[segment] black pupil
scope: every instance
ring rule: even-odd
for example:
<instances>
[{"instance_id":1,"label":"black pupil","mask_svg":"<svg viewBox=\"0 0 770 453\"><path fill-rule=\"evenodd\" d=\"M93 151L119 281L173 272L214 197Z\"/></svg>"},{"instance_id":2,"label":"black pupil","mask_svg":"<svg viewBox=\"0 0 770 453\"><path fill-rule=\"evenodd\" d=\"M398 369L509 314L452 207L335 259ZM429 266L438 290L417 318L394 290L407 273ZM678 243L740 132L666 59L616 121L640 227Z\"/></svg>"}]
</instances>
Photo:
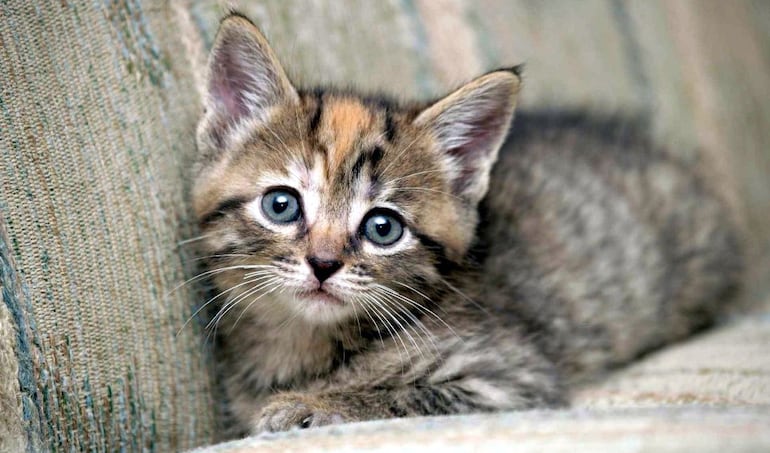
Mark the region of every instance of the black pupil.
<instances>
[{"instance_id":1,"label":"black pupil","mask_svg":"<svg viewBox=\"0 0 770 453\"><path fill-rule=\"evenodd\" d=\"M289 198L285 195L279 195L274 198L273 205L273 209L275 213L279 214L284 212L288 208L289 204Z\"/></svg>"},{"instance_id":2,"label":"black pupil","mask_svg":"<svg viewBox=\"0 0 770 453\"><path fill-rule=\"evenodd\" d=\"M383 217L376 217L374 220L375 224L375 228L378 234L383 237L387 237L390 232L392 227L390 222L387 218Z\"/></svg>"}]
</instances>

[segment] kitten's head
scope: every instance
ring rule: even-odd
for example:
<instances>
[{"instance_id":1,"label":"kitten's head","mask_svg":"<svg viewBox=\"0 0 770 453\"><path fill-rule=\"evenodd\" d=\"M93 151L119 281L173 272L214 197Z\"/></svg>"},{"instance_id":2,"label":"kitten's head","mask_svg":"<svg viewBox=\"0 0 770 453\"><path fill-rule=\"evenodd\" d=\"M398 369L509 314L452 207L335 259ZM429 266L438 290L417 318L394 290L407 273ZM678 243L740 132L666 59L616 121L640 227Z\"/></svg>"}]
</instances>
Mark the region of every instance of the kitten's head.
<instances>
[{"instance_id":1,"label":"kitten's head","mask_svg":"<svg viewBox=\"0 0 770 453\"><path fill-rule=\"evenodd\" d=\"M487 189L490 170L510 122L520 81L515 69L489 72L430 105L402 105L343 92L299 90L290 82L264 37L249 20L234 14L223 19L209 58L206 110L197 132L200 160L193 194L194 208L202 229L204 253L209 256L214 277L221 290L230 290L230 300L290 313L300 313L308 322L336 323L354 316L377 316L377 303L414 312L438 286L446 267L461 262L472 242L477 220L476 208Z\"/></svg>"}]
</instances>

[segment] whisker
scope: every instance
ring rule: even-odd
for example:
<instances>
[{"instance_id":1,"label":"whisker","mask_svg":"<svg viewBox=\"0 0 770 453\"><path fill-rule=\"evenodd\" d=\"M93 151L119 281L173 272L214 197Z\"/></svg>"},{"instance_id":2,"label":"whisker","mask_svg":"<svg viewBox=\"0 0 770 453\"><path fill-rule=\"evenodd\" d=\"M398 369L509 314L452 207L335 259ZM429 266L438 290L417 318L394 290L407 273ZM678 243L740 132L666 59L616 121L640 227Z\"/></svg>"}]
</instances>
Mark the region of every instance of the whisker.
<instances>
[{"instance_id":1,"label":"whisker","mask_svg":"<svg viewBox=\"0 0 770 453\"><path fill-rule=\"evenodd\" d=\"M373 327L377 330L381 345L384 350L384 346L385 347L381 332L378 325L374 320L371 315L365 303L361 303L361 307L371 322ZM354 296L357 301L362 302L361 296Z\"/></svg>"},{"instance_id":2,"label":"whisker","mask_svg":"<svg viewBox=\"0 0 770 453\"><path fill-rule=\"evenodd\" d=\"M295 310L294 313L280 324L277 329L281 330L290 326L293 321L298 318L301 313L301 310ZM296 288L291 290L292 294L292 298L296 298L297 290ZM285 287L280 290L282 291L286 288Z\"/></svg>"},{"instance_id":3,"label":"whisker","mask_svg":"<svg viewBox=\"0 0 770 453\"><path fill-rule=\"evenodd\" d=\"M410 311L405 307L398 303L398 300L394 299L392 296L385 293L379 288L375 288L375 291L377 291L393 303L393 304L399 311L407 316L412 320L414 327L412 327L413 332L420 338L425 346L432 346L432 349L436 352L436 356L441 356L439 349L434 340L434 334L428 330L426 326ZM417 332L418 327L424 335ZM426 339L430 341L430 345L427 344ZM422 350L420 350L420 351L422 355Z\"/></svg>"},{"instance_id":4,"label":"whisker","mask_svg":"<svg viewBox=\"0 0 770 453\"><path fill-rule=\"evenodd\" d=\"M300 116L299 111L295 111L295 117L297 129L297 133L299 136L302 130L302 129L300 125ZM305 144L305 137L301 137L300 141L302 148L304 154L307 155L307 152Z\"/></svg>"},{"instance_id":5,"label":"whisker","mask_svg":"<svg viewBox=\"0 0 770 453\"><path fill-rule=\"evenodd\" d=\"M380 305L386 315L389 315L392 320L398 325L399 329L399 336L401 332L402 332L408 336L408 338L417 351L421 353L422 352L413 337L409 332L407 328L400 322L398 318L400 318L406 322L404 318L400 317L396 317L397 314L388 309L388 306L380 301Z\"/></svg>"},{"instance_id":6,"label":"whisker","mask_svg":"<svg viewBox=\"0 0 770 453\"><path fill-rule=\"evenodd\" d=\"M245 254L216 254L212 255L207 255L189 259L184 262L187 263L191 262L198 261L213 258L221 258L230 257L234 258L238 257L249 258L253 257L253 255Z\"/></svg>"},{"instance_id":7,"label":"whisker","mask_svg":"<svg viewBox=\"0 0 770 453\"><path fill-rule=\"evenodd\" d=\"M367 299L375 304L370 306L377 317L384 323L384 327L387 329L391 336L391 338L394 338L398 340L402 346L404 351L409 358L409 352L405 342L403 340L394 327L387 318L377 307L383 308L381 302L375 298L367 295ZM399 354L399 359L402 364L405 364L403 357L399 348L396 348ZM403 367L402 370L403 373Z\"/></svg>"},{"instance_id":8,"label":"whisker","mask_svg":"<svg viewBox=\"0 0 770 453\"><path fill-rule=\"evenodd\" d=\"M487 308L481 305L474 300L470 297L465 294L460 290L450 283L444 278L440 276L440 281L446 285L450 289L459 295L486 314L491 316L491 314Z\"/></svg>"},{"instance_id":9,"label":"whisker","mask_svg":"<svg viewBox=\"0 0 770 453\"><path fill-rule=\"evenodd\" d=\"M181 246L208 238L219 234L227 231L227 229L222 229L194 237L182 240L177 242L177 246Z\"/></svg>"},{"instance_id":10,"label":"whisker","mask_svg":"<svg viewBox=\"0 0 770 453\"><path fill-rule=\"evenodd\" d=\"M351 301L351 305L353 308L353 315L355 319L360 337L362 336L362 331L356 307L357 303L357 299L353 298Z\"/></svg>"},{"instance_id":11,"label":"whisker","mask_svg":"<svg viewBox=\"0 0 770 453\"><path fill-rule=\"evenodd\" d=\"M426 314L431 316L441 323L454 335L459 339L463 340L454 330L450 325L446 323L443 319L434 312L426 307L419 304L409 298L386 286L380 284L376 284L376 286L381 288L388 293L421 311Z\"/></svg>"},{"instance_id":12,"label":"whisker","mask_svg":"<svg viewBox=\"0 0 770 453\"><path fill-rule=\"evenodd\" d=\"M244 278L248 278L248 277L261 275L270 274L279 276L275 274L274 269L262 269L260 270L249 272L244 274Z\"/></svg>"},{"instance_id":13,"label":"whisker","mask_svg":"<svg viewBox=\"0 0 770 453\"><path fill-rule=\"evenodd\" d=\"M265 292L264 292L253 300L243 309L231 328L230 333L234 330L237 324L242 317L251 306L263 297L274 292L278 288L282 286L282 283L280 279L272 280L273 284L268 286L270 288Z\"/></svg>"},{"instance_id":14,"label":"whisker","mask_svg":"<svg viewBox=\"0 0 770 453\"><path fill-rule=\"evenodd\" d=\"M233 299L228 301L209 323L206 327L208 329L217 324L226 316L228 312L243 300L249 297L273 282L278 277L272 277L258 283L258 284L244 292L244 293L237 296Z\"/></svg>"},{"instance_id":15,"label":"whisker","mask_svg":"<svg viewBox=\"0 0 770 453\"><path fill-rule=\"evenodd\" d=\"M416 335L421 338L421 335L411 325L407 319L406 319L400 314L389 311L388 313L390 314L392 319L397 323L402 330L401 331L408 336L408 338L414 347L423 359L425 359L425 355L423 351L419 346L415 340L413 336L409 331L408 327L412 327L412 332ZM401 313L408 313L401 305L389 298L382 294L387 301L393 302L393 306ZM398 321L398 317L406 323L406 327ZM422 344L425 344L424 339ZM414 319L413 315L411 319Z\"/></svg>"},{"instance_id":16,"label":"whisker","mask_svg":"<svg viewBox=\"0 0 770 453\"><path fill-rule=\"evenodd\" d=\"M423 293L414 288L413 287L401 282L397 281L394 280L393 282L410 290L416 293L425 299L430 302L433 302L432 299Z\"/></svg>"},{"instance_id":17,"label":"whisker","mask_svg":"<svg viewBox=\"0 0 770 453\"><path fill-rule=\"evenodd\" d=\"M444 170L440 169L434 169L432 170L428 170L424 171L416 172L403 176L388 180L387 183L394 183L401 180L416 176L425 174L438 173L444 173Z\"/></svg>"},{"instance_id":18,"label":"whisker","mask_svg":"<svg viewBox=\"0 0 770 453\"><path fill-rule=\"evenodd\" d=\"M189 323L193 319L204 309L211 303L218 298L229 292L230 292L242 286L253 283L254 282L250 280L239 284L220 292L208 300L195 311L183 324L177 332L176 334L177 338L182 331Z\"/></svg>"},{"instance_id":19,"label":"whisker","mask_svg":"<svg viewBox=\"0 0 770 453\"><path fill-rule=\"evenodd\" d=\"M418 136L413 140L397 155L395 159L390 162L380 173L382 174L386 173L389 168L400 159L400 157L410 149L417 141L420 137Z\"/></svg>"},{"instance_id":20,"label":"whisker","mask_svg":"<svg viewBox=\"0 0 770 453\"><path fill-rule=\"evenodd\" d=\"M443 194L458 200L462 200L462 198L454 194L441 190L423 187L396 187L391 189L394 191L419 191L437 193Z\"/></svg>"},{"instance_id":21,"label":"whisker","mask_svg":"<svg viewBox=\"0 0 770 453\"><path fill-rule=\"evenodd\" d=\"M264 278L259 278L260 282L254 287L247 289L247 290L231 299L229 299L223 304L205 327L205 330L209 330L206 339L207 342L212 334L216 337L216 328L218 324L224 317L228 311L242 300L258 291L261 286L265 283ZM254 281L250 281L252 284ZM214 329L211 329L213 325Z\"/></svg>"},{"instance_id":22,"label":"whisker","mask_svg":"<svg viewBox=\"0 0 770 453\"><path fill-rule=\"evenodd\" d=\"M286 149L290 149L277 133L272 130L272 129L268 127L264 127L264 129L271 133L276 140Z\"/></svg>"},{"instance_id":23,"label":"whisker","mask_svg":"<svg viewBox=\"0 0 770 453\"><path fill-rule=\"evenodd\" d=\"M178 285L166 293L165 297L163 298L167 298L176 291L186 285L195 281L206 277L212 275L232 270L243 269L257 269L275 267L268 265L247 265L236 265L213 269L206 271L202 272Z\"/></svg>"},{"instance_id":24,"label":"whisker","mask_svg":"<svg viewBox=\"0 0 770 453\"><path fill-rule=\"evenodd\" d=\"M266 276L258 279L250 280L249 283L253 285L256 283L256 285L252 286L236 296L226 301L219 309L206 326L206 329L210 329L213 326L218 324L224 317L228 311L242 300L248 297L252 294L258 291L261 285L265 284L270 277Z\"/></svg>"}]
</instances>

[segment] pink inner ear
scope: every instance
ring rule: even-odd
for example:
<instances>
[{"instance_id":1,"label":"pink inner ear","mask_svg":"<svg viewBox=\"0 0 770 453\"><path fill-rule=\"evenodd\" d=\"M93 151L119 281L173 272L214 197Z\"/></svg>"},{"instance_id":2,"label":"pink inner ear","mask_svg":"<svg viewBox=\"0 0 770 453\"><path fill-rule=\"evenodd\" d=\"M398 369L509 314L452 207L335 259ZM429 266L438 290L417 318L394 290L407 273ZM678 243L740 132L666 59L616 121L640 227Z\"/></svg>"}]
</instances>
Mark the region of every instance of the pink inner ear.
<instances>
[{"instance_id":1,"label":"pink inner ear","mask_svg":"<svg viewBox=\"0 0 770 453\"><path fill-rule=\"evenodd\" d=\"M251 113L251 108L247 101L247 96L250 91L254 91L256 87L253 86L253 76L249 75L243 61L236 56L241 50L227 42L224 42L215 57L212 67L212 72L209 84L209 92L212 99L223 118L221 122L228 124L234 124Z\"/></svg>"},{"instance_id":2,"label":"pink inner ear","mask_svg":"<svg viewBox=\"0 0 770 453\"><path fill-rule=\"evenodd\" d=\"M479 172L488 170L488 161L492 159L497 141L507 128L508 118L504 107L500 108L491 108L479 109L475 116L465 121L463 137L463 141L460 145L446 150L447 154L455 159L460 165L460 173L453 182L453 188L457 193L462 193L478 178L483 177Z\"/></svg>"}]
</instances>

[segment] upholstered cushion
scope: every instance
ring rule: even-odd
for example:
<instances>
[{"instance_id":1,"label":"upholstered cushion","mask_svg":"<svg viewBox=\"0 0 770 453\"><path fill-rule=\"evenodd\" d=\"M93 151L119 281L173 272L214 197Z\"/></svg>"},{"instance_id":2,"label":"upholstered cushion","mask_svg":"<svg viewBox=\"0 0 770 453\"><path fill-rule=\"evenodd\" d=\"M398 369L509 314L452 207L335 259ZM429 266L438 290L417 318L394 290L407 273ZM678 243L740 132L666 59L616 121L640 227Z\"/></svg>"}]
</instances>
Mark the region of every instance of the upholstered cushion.
<instances>
[{"instance_id":1,"label":"upholstered cushion","mask_svg":"<svg viewBox=\"0 0 770 453\"><path fill-rule=\"evenodd\" d=\"M770 447L770 415L768 411L755 408L718 408L693 406L680 408L667 407L598 411L579 409L564 411L538 411L484 415L438 417L370 422L244 439L197 450L196 453L228 453L337 451L448 451L565 452L701 452L748 452L767 451Z\"/></svg>"},{"instance_id":2,"label":"upholstered cushion","mask_svg":"<svg viewBox=\"0 0 770 453\"><path fill-rule=\"evenodd\" d=\"M200 297L194 284L174 289L195 272L192 252L179 242L193 235L188 213L189 170L195 153L193 131L200 110L190 51L197 31L185 30L184 9L154 2L31 2L19 0L0 4L0 279L3 300L0 324L0 430L9 429L7 446L0 444L0 451L13 451L19 441L27 442L31 451L79 450L151 447L164 451L194 446L214 440L214 404L206 349L197 321L182 328ZM7 341L13 341L15 364L6 366ZM14 395L4 392L9 382L15 385Z\"/></svg>"}]
</instances>

